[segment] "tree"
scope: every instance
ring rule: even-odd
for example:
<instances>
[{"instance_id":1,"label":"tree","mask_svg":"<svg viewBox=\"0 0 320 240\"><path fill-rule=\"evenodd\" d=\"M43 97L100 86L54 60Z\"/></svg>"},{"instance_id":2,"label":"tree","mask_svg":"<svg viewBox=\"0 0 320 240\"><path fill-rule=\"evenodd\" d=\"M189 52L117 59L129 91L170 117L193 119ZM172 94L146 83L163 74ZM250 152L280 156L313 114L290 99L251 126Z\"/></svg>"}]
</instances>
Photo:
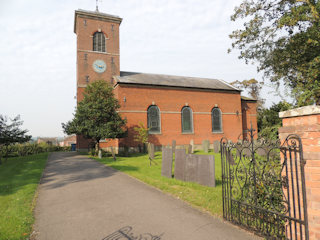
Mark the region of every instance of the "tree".
<instances>
[{"instance_id":1,"label":"tree","mask_svg":"<svg viewBox=\"0 0 320 240\"><path fill-rule=\"evenodd\" d=\"M1 153L2 151L6 158L8 157L8 148L11 144L18 143L23 143L29 141L31 138L31 136L25 134L29 131L28 130L24 130L20 129L20 128L23 123L23 121L21 120L19 115L12 119L10 119L11 123L8 122L8 118L6 116L0 115L0 147ZM0 157L0 165L1 163L1 155Z\"/></svg>"},{"instance_id":2,"label":"tree","mask_svg":"<svg viewBox=\"0 0 320 240\"><path fill-rule=\"evenodd\" d=\"M134 141L143 144L143 150L145 153L146 145L148 143L149 133L149 129L145 127L143 123L141 122L140 121L137 127L134 127L134 131L138 132L137 133L134 137Z\"/></svg>"},{"instance_id":3,"label":"tree","mask_svg":"<svg viewBox=\"0 0 320 240\"><path fill-rule=\"evenodd\" d=\"M276 140L278 139L278 130L282 125L282 121L279 117L279 112L281 111L285 111L291 108L293 106L292 105L284 101L274 104L269 108L261 109L258 113L258 127L259 137Z\"/></svg>"},{"instance_id":4,"label":"tree","mask_svg":"<svg viewBox=\"0 0 320 240\"><path fill-rule=\"evenodd\" d=\"M295 98L297 105L301 106L315 103L320 105L320 33L319 29L320 25L320 0L243 0L241 4L235 8L234 14L230 18L234 21L245 18L244 28L233 31L229 38L233 39L232 48L236 48L240 50L239 58L249 62L258 62L258 71L263 71L265 77L278 86L282 83L291 89L291 95Z\"/></svg>"},{"instance_id":5,"label":"tree","mask_svg":"<svg viewBox=\"0 0 320 240\"><path fill-rule=\"evenodd\" d=\"M78 103L74 116L74 118L66 123L62 123L62 127L65 133L69 135L74 134L81 135L88 139L94 140L95 145L97 152L99 149L99 143L101 139L113 139L123 137L126 131L124 129L126 121L121 118L117 111L120 107L118 100L114 98L113 89L105 81L101 80L92 83L88 85L84 92L84 97L82 101Z\"/></svg>"},{"instance_id":6,"label":"tree","mask_svg":"<svg viewBox=\"0 0 320 240\"><path fill-rule=\"evenodd\" d=\"M252 78L253 79L240 81L238 80L230 83L230 84L238 88L242 89L246 89L251 97L256 100L258 101L258 109L260 109L263 107L264 101L265 100L261 98L260 90L261 91L263 84L263 82L258 82L256 79Z\"/></svg>"}]
</instances>

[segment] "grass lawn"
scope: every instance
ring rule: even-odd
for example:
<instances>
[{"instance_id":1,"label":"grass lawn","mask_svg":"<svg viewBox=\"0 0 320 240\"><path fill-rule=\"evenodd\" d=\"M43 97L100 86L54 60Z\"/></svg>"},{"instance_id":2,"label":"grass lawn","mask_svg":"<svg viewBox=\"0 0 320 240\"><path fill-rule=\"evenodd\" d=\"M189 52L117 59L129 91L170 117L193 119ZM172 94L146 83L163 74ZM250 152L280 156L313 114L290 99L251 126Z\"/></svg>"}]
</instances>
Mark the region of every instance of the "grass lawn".
<instances>
[{"instance_id":1,"label":"grass lawn","mask_svg":"<svg viewBox=\"0 0 320 240\"><path fill-rule=\"evenodd\" d=\"M185 182L174 179L175 178L169 179L161 176L161 170L162 152L156 152L154 161L158 164L150 167L147 154L133 154L129 157L117 157L117 161L113 161L112 157L102 158L103 159L93 158L98 161L114 168L138 179L163 191L168 193L193 205L216 216L222 216L222 197L221 174L221 161L220 154L216 154L211 152L207 153L208 154L214 154L215 158L215 164L216 186L215 188L203 186L196 183ZM201 151L196 151L195 154L206 154Z\"/></svg>"},{"instance_id":2,"label":"grass lawn","mask_svg":"<svg viewBox=\"0 0 320 240\"><path fill-rule=\"evenodd\" d=\"M28 239L32 229L32 225L34 222L33 212L35 191L36 191L40 178L48 158L48 153L43 153L24 157L9 158L4 164L0 165L0 240L9 240Z\"/></svg>"}]
</instances>

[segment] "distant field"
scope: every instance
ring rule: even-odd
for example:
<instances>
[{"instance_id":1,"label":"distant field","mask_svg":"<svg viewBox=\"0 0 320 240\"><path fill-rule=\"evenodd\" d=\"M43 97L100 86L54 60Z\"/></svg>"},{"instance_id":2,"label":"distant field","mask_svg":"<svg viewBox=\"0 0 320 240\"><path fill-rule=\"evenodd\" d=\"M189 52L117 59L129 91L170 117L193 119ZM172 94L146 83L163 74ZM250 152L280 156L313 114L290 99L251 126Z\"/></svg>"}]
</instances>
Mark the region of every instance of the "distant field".
<instances>
[{"instance_id":1,"label":"distant field","mask_svg":"<svg viewBox=\"0 0 320 240\"><path fill-rule=\"evenodd\" d=\"M113 161L112 157L102 158L103 159L94 158L98 161L114 168L138 179L161 190L187 202L190 204L210 213L217 216L222 216L222 197L221 174L221 161L220 154L208 153L215 155L215 164L216 186L215 188L208 187L199 185L199 184L180 181L175 179L169 179L161 176L161 166L162 156L161 152L155 152L155 159L156 165L149 166L148 154L134 154L129 157L117 157L117 161ZM206 154L203 152L197 150L195 154Z\"/></svg>"},{"instance_id":2,"label":"distant field","mask_svg":"<svg viewBox=\"0 0 320 240\"><path fill-rule=\"evenodd\" d=\"M34 222L33 211L35 194L39 181L48 158L48 152L39 154L22 157L9 158L8 161L0 165L0 240L13 240L28 239L32 229L32 225Z\"/></svg>"}]
</instances>

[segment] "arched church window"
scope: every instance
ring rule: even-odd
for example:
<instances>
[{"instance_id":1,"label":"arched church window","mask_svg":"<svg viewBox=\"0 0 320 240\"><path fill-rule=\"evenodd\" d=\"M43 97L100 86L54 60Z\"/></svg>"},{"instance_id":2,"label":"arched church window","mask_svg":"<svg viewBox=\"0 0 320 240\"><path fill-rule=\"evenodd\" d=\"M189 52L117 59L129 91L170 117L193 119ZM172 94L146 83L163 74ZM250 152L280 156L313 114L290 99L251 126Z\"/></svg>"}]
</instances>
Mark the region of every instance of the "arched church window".
<instances>
[{"instance_id":1,"label":"arched church window","mask_svg":"<svg viewBox=\"0 0 320 240\"><path fill-rule=\"evenodd\" d=\"M222 117L221 110L218 108L216 107L212 109L211 118L212 116L212 132L222 132Z\"/></svg>"},{"instance_id":2,"label":"arched church window","mask_svg":"<svg viewBox=\"0 0 320 240\"><path fill-rule=\"evenodd\" d=\"M160 133L161 129L160 120L160 112L158 107L154 105L153 105L149 107L147 111L147 122L149 130L149 133Z\"/></svg>"},{"instance_id":3,"label":"arched church window","mask_svg":"<svg viewBox=\"0 0 320 240\"><path fill-rule=\"evenodd\" d=\"M192 111L190 107L183 107L181 113L182 132L185 133L189 133L193 132L193 124Z\"/></svg>"},{"instance_id":4,"label":"arched church window","mask_svg":"<svg viewBox=\"0 0 320 240\"><path fill-rule=\"evenodd\" d=\"M105 37L103 33L101 32L95 32L93 36L93 51L104 52L106 52Z\"/></svg>"}]
</instances>

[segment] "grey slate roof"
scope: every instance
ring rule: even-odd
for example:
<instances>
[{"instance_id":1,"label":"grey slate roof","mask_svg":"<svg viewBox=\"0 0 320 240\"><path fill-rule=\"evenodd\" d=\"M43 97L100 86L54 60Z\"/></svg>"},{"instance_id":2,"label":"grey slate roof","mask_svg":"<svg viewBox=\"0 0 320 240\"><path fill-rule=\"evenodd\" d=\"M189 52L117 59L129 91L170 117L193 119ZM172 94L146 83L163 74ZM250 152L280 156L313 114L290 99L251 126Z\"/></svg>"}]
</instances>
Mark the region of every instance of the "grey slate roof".
<instances>
[{"instance_id":1,"label":"grey slate roof","mask_svg":"<svg viewBox=\"0 0 320 240\"><path fill-rule=\"evenodd\" d=\"M204 78L190 77L177 76L157 74L142 73L130 72L125 72L121 71L119 76L114 76L118 84L131 84L159 86L176 87L190 88L203 89L221 90L234 91L242 91L221 80Z\"/></svg>"}]
</instances>

